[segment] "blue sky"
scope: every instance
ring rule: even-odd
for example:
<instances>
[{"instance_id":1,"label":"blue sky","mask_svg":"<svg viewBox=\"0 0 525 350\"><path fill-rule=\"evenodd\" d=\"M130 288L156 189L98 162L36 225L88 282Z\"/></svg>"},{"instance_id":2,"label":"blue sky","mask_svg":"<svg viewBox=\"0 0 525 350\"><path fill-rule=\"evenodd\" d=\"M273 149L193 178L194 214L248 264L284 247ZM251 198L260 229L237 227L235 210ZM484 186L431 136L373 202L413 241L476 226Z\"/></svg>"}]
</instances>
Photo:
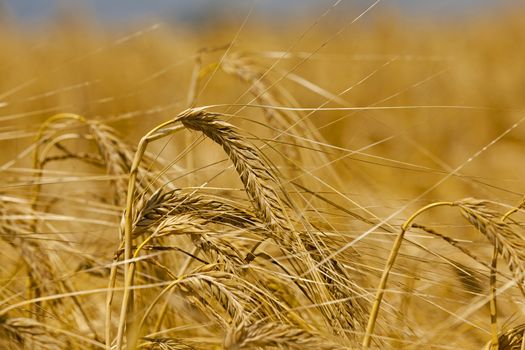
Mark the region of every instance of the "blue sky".
<instances>
[{"instance_id":1,"label":"blue sky","mask_svg":"<svg viewBox=\"0 0 525 350\"><path fill-rule=\"evenodd\" d=\"M255 14L263 17L290 16L312 13L319 14L322 9L326 8L337 0L167 0L0 0L7 12L19 21L45 21L50 19L60 6L73 9L76 5L102 22L114 22L127 21L143 17L151 17L163 20L177 20L190 21L197 18L205 18L220 12L234 13L246 10L255 2ZM521 4L520 0L383 0L376 8L393 8L407 16L452 17L459 17L468 16L482 12L492 12L496 9ZM342 11L351 7L364 8L373 2L372 0L343 0L339 6Z\"/></svg>"}]
</instances>

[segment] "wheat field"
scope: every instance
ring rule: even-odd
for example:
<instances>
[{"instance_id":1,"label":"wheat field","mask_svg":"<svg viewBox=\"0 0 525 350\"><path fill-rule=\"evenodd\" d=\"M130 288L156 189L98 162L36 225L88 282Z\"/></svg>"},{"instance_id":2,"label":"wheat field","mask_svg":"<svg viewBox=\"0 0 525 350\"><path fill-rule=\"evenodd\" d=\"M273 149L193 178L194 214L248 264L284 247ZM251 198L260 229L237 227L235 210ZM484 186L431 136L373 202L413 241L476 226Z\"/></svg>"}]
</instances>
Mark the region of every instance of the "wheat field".
<instances>
[{"instance_id":1,"label":"wheat field","mask_svg":"<svg viewBox=\"0 0 525 350\"><path fill-rule=\"evenodd\" d=\"M201 28L145 22L109 32L83 17L62 18L35 31L5 20L0 27L0 177L0 248L2 252L0 310L0 345L1 349L332 349L523 349L525 281L524 180L525 94L525 24L520 11L481 15L443 25L427 20L412 20L373 8L356 11L342 22L335 7L328 7L326 14L268 27L246 16L215 21Z\"/></svg>"}]
</instances>

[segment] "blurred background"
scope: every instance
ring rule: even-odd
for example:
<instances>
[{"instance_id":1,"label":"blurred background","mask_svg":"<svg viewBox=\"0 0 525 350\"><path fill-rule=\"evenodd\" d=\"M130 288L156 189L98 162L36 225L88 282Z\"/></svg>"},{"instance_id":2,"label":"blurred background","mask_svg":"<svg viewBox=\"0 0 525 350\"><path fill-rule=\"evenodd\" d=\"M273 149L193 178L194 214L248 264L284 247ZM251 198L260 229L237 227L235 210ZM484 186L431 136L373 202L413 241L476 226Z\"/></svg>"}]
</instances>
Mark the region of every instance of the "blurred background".
<instances>
[{"instance_id":1,"label":"blurred background","mask_svg":"<svg viewBox=\"0 0 525 350\"><path fill-rule=\"evenodd\" d=\"M178 0L154 0L146 2L119 0L106 1L102 0L40 0L36 1L26 0L2 0L2 12L25 23L48 21L53 19L59 11L85 11L102 24L106 24L118 22L128 22L146 17L154 18L169 23L183 23L194 24L211 20L220 16L235 16L235 12L248 9L254 6L254 17L260 17L267 21L285 21L307 15L317 15L328 6L337 1L319 0L256 0L252 1L234 0L198 0L194 1ZM501 0L497 1L485 0L446 0L442 1L422 0L389 0L381 2L378 7L391 11L395 11L408 17L413 16L423 16L441 21L453 18L466 18L485 13L516 7L521 3L517 0ZM353 7L370 5L370 1L360 0L342 1L339 7L341 13Z\"/></svg>"},{"instance_id":2,"label":"blurred background","mask_svg":"<svg viewBox=\"0 0 525 350\"><path fill-rule=\"evenodd\" d=\"M338 171L351 171L354 189L373 190L384 208L394 198L407 198L425 189L445 172L455 168L517 121L524 106L525 78L523 42L525 38L524 7L519 1L379 1L273 1L156 0L145 2L121 0L106 1L2 0L1 4L0 111L5 141L15 146L2 155L9 160L28 142L38 124L52 113L65 111L88 115L118 124L134 142L149 127L186 107L195 69L205 69L227 57L240 57L268 79L274 93L282 89L302 107L315 107L327 103L327 107L402 106L406 109L317 112L308 117L328 143L351 149L357 149L386 138L393 139L370 149L376 159L333 163ZM476 190L503 200L517 200L524 190L520 161L522 129L518 129L496 144L493 151L483 153L478 161L465 164L465 173L481 177L486 186L471 181L451 180L434 190L435 195L462 196ZM196 96L196 105L249 103L250 82L235 70L218 70L209 76ZM242 112L252 118L261 118L261 111L250 109ZM141 126L128 129L139 117Z\"/></svg>"}]
</instances>

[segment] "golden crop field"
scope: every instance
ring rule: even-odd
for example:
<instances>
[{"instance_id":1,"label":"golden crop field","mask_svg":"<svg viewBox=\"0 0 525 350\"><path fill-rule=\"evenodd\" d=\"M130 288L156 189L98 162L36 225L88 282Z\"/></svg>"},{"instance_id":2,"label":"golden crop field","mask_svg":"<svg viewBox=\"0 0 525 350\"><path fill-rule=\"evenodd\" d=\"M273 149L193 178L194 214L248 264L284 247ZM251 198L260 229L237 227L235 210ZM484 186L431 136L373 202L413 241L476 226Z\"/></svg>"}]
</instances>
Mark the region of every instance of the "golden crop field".
<instances>
[{"instance_id":1,"label":"golden crop field","mask_svg":"<svg viewBox=\"0 0 525 350\"><path fill-rule=\"evenodd\" d=\"M66 17L31 29L13 21L3 21L0 27L0 250L0 348L5 349L154 349L202 350L281 349L523 349L525 275L525 46L524 9L443 22L405 17L381 10L357 11L342 21L334 6L316 17L269 25L247 17L219 19L201 27L142 23L109 31L82 17Z\"/></svg>"}]
</instances>

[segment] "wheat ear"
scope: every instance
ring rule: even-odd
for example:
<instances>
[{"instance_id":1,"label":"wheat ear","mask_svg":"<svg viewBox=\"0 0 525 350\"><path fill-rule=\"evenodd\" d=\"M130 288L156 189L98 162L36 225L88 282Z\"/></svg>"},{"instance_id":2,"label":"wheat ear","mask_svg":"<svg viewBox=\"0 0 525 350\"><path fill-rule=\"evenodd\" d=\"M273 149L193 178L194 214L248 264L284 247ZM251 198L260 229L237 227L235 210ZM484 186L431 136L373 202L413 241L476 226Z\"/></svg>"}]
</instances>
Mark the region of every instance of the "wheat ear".
<instances>
[{"instance_id":1,"label":"wheat ear","mask_svg":"<svg viewBox=\"0 0 525 350\"><path fill-rule=\"evenodd\" d=\"M117 349L121 348L126 324L128 308L133 306L133 296L131 290L133 279L134 263L129 261L133 254L132 250L134 213L134 205L138 170L149 143L185 128L201 131L208 137L222 147L234 165L243 183L260 219L269 227L276 240L288 246L293 242L298 240L296 233L292 228L284 207L275 191L269 184L278 182L255 148L246 142L235 130L233 126L218 119L218 114L210 113L198 108L185 110L175 118L159 125L146 134L140 141L130 170L124 218L124 255L125 285L121 308L117 338Z\"/></svg>"}]
</instances>

